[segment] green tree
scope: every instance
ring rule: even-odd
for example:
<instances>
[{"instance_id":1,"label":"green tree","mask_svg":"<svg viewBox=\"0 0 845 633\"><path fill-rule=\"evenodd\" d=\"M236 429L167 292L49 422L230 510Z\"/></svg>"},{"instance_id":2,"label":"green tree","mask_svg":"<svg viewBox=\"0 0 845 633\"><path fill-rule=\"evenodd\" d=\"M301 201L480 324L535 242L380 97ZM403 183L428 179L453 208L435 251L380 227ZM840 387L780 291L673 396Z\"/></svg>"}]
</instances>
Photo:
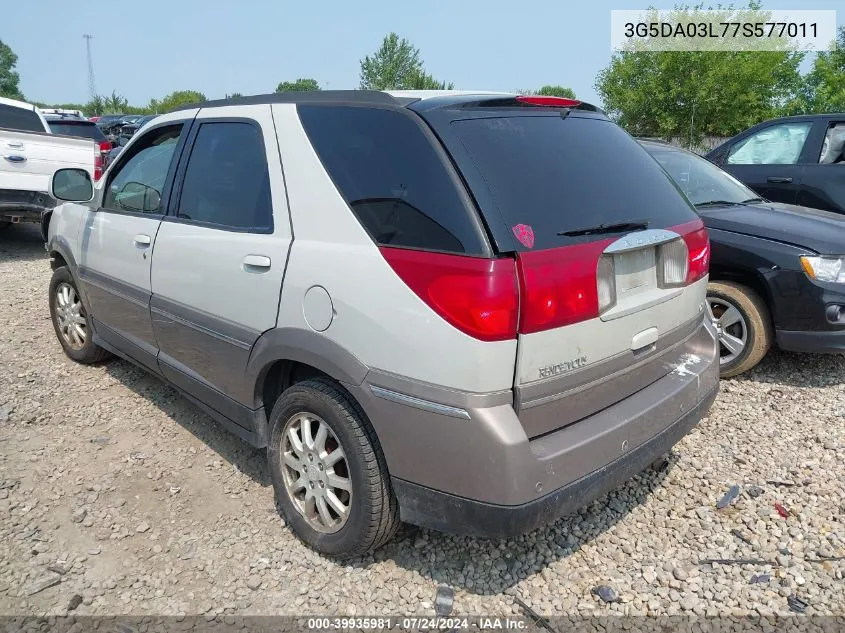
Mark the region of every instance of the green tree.
<instances>
[{"instance_id":1,"label":"green tree","mask_svg":"<svg viewBox=\"0 0 845 633\"><path fill-rule=\"evenodd\" d=\"M24 97L19 88L20 79L19 74L14 69L17 63L17 56L11 49L11 48L0 40L0 96L14 99L23 100Z\"/></svg>"},{"instance_id":2,"label":"green tree","mask_svg":"<svg viewBox=\"0 0 845 633\"><path fill-rule=\"evenodd\" d=\"M89 116L102 116L105 112L105 98L100 95L96 95L81 109Z\"/></svg>"},{"instance_id":3,"label":"green tree","mask_svg":"<svg viewBox=\"0 0 845 633\"><path fill-rule=\"evenodd\" d=\"M231 94L227 93L226 93L224 98L227 99L234 99L243 97L242 93L236 92Z\"/></svg>"},{"instance_id":4,"label":"green tree","mask_svg":"<svg viewBox=\"0 0 845 633\"><path fill-rule=\"evenodd\" d=\"M548 96L554 96L575 99L576 97L575 93L571 88L558 85L545 85L536 92L537 95Z\"/></svg>"},{"instance_id":5,"label":"green tree","mask_svg":"<svg viewBox=\"0 0 845 633\"><path fill-rule=\"evenodd\" d=\"M406 84L405 88L412 90L450 90L454 89L454 83L436 80L433 76L425 72L423 68L414 71L408 75L405 82Z\"/></svg>"},{"instance_id":6,"label":"green tree","mask_svg":"<svg viewBox=\"0 0 845 633\"><path fill-rule=\"evenodd\" d=\"M454 85L436 79L425 71L420 55L420 51L405 38L401 38L395 33L391 32L384 39L379 49L371 56L365 56L360 62L360 88L372 90L433 89L452 89Z\"/></svg>"},{"instance_id":7,"label":"green tree","mask_svg":"<svg viewBox=\"0 0 845 633\"><path fill-rule=\"evenodd\" d=\"M147 109L154 113L163 113L182 106L200 103L207 101L206 96L201 92L190 90L185 90L181 91L175 91L158 100L152 98Z\"/></svg>"},{"instance_id":8,"label":"green tree","mask_svg":"<svg viewBox=\"0 0 845 633\"><path fill-rule=\"evenodd\" d=\"M322 90L316 80L312 78L300 78L292 82L286 81L279 83L275 91L276 93L287 92L310 91L317 91Z\"/></svg>"},{"instance_id":9,"label":"green tree","mask_svg":"<svg viewBox=\"0 0 845 633\"><path fill-rule=\"evenodd\" d=\"M806 76L804 89L797 109L807 112L845 112L845 27L839 27L837 34L837 41L834 49L826 52L820 52L814 61L813 68Z\"/></svg>"},{"instance_id":10,"label":"green tree","mask_svg":"<svg viewBox=\"0 0 845 633\"><path fill-rule=\"evenodd\" d=\"M690 145L696 144L706 135L729 136L764 119L780 115L799 92L802 82L798 67L803 57L802 53L791 50L786 42L779 44L782 50L715 50L693 51L671 50L678 42L661 43L667 48L657 51L636 50L636 46L614 54L609 65L599 73L595 86L609 115L632 134L686 139ZM744 11L724 10L723 21L734 21L744 19L752 22L765 21L768 14L759 11L759 5L752 4Z\"/></svg>"},{"instance_id":11,"label":"green tree","mask_svg":"<svg viewBox=\"0 0 845 633\"><path fill-rule=\"evenodd\" d=\"M126 98L113 90L111 95L107 97L101 97L103 100L103 114L126 114L129 106Z\"/></svg>"}]
</instances>

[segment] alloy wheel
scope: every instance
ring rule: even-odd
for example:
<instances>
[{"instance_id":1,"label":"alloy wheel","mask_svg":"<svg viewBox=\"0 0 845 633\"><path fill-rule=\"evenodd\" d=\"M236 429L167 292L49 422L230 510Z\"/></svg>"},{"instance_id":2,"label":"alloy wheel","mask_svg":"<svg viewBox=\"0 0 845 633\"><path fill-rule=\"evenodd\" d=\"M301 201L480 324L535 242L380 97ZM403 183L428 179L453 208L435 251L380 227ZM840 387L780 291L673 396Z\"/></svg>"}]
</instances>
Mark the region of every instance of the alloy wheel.
<instances>
[{"instance_id":1,"label":"alloy wheel","mask_svg":"<svg viewBox=\"0 0 845 633\"><path fill-rule=\"evenodd\" d=\"M297 510L306 520L311 528L322 533L335 533L345 525L349 517L353 492L347 458L336 435L323 419L311 413L298 413L290 418L285 425L281 439L281 451L286 492Z\"/></svg>"},{"instance_id":2,"label":"alloy wheel","mask_svg":"<svg viewBox=\"0 0 845 633\"><path fill-rule=\"evenodd\" d=\"M733 362L743 354L748 343L748 328L745 318L736 306L723 298L708 296L706 302L709 316L716 328L720 347L720 366Z\"/></svg>"},{"instance_id":3,"label":"alloy wheel","mask_svg":"<svg viewBox=\"0 0 845 633\"><path fill-rule=\"evenodd\" d=\"M56 304L55 309L60 333L66 344L76 350L82 349L86 344L88 337L87 319L82 301L74 287L66 282L62 282L56 286L55 297Z\"/></svg>"}]
</instances>

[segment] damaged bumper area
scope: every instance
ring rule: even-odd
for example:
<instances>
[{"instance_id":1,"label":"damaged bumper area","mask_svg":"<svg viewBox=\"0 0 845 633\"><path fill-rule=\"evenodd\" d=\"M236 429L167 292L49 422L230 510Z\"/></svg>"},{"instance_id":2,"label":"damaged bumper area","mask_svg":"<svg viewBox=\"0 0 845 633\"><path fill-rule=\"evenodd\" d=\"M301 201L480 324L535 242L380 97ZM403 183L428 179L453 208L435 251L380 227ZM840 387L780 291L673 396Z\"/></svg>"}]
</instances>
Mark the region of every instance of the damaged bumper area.
<instances>
[{"instance_id":1,"label":"damaged bumper area","mask_svg":"<svg viewBox=\"0 0 845 633\"><path fill-rule=\"evenodd\" d=\"M0 222L29 222L40 223L44 213L52 210L57 202L45 192L14 190L0 190Z\"/></svg>"},{"instance_id":2,"label":"damaged bumper area","mask_svg":"<svg viewBox=\"0 0 845 633\"><path fill-rule=\"evenodd\" d=\"M709 323L703 322L687 339L677 344L674 369L642 389L611 406L557 430L529 439L512 404L499 403L493 394L467 399L463 406L453 397L440 414L396 397L386 399L381 392L400 386L376 375L367 377L382 383L375 395L365 386L359 396L381 439L403 521L445 532L499 538L523 534L578 510L644 470L685 436L706 415L717 394L719 365L715 333ZM424 403L434 394L420 390L414 396ZM557 406L566 407L565 399Z\"/></svg>"}]
</instances>

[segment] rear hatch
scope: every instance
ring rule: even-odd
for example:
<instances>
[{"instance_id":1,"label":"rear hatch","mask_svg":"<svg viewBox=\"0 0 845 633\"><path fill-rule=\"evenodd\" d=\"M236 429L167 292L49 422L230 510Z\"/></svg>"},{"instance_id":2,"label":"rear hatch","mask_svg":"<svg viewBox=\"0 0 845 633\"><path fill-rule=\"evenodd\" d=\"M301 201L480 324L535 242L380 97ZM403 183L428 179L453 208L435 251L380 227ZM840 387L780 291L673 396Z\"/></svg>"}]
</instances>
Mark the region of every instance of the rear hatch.
<instances>
[{"instance_id":1,"label":"rear hatch","mask_svg":"<svg viewBox=\"0 0 845 633\"><path fill-rule=\"evenodd\" d=\"M656 162L627 134L601 114L578 107L578 102L543 100L540 105L523 98L500 99L436 107L422 103L412 105L440 137L470 188L498 252L515 256L520 296L517 363L514 380L517 412L530 438L576 422L633 394L678 368L684 343L700 326L709 259L709 243L700 218Z\"/></svg>"}]
</instances>

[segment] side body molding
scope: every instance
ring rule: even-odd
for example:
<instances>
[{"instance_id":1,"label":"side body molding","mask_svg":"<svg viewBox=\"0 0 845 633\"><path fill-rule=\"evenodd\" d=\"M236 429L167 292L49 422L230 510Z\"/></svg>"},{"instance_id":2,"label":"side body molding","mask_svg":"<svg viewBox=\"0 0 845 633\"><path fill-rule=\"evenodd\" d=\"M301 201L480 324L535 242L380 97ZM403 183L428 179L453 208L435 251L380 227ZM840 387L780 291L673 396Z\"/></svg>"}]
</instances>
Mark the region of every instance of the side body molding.
<instances>
[{"instance_id":1,"label":"side body molding","mask_svg":"<svg viewBox=\"0 0 845 633\"><path fill-rule=\"evenodd\" d=\"M356 386L361 384L370 369L350 352L323 334L304 329L284 327L269 330L261 335L253 347L247 365L245 383L254 385L253 408L258 409L263 406L262 389L265 377L270 367L279 360L287 360L307 364L321 371L340 382Z\"/></svg>"}]
</instances>

